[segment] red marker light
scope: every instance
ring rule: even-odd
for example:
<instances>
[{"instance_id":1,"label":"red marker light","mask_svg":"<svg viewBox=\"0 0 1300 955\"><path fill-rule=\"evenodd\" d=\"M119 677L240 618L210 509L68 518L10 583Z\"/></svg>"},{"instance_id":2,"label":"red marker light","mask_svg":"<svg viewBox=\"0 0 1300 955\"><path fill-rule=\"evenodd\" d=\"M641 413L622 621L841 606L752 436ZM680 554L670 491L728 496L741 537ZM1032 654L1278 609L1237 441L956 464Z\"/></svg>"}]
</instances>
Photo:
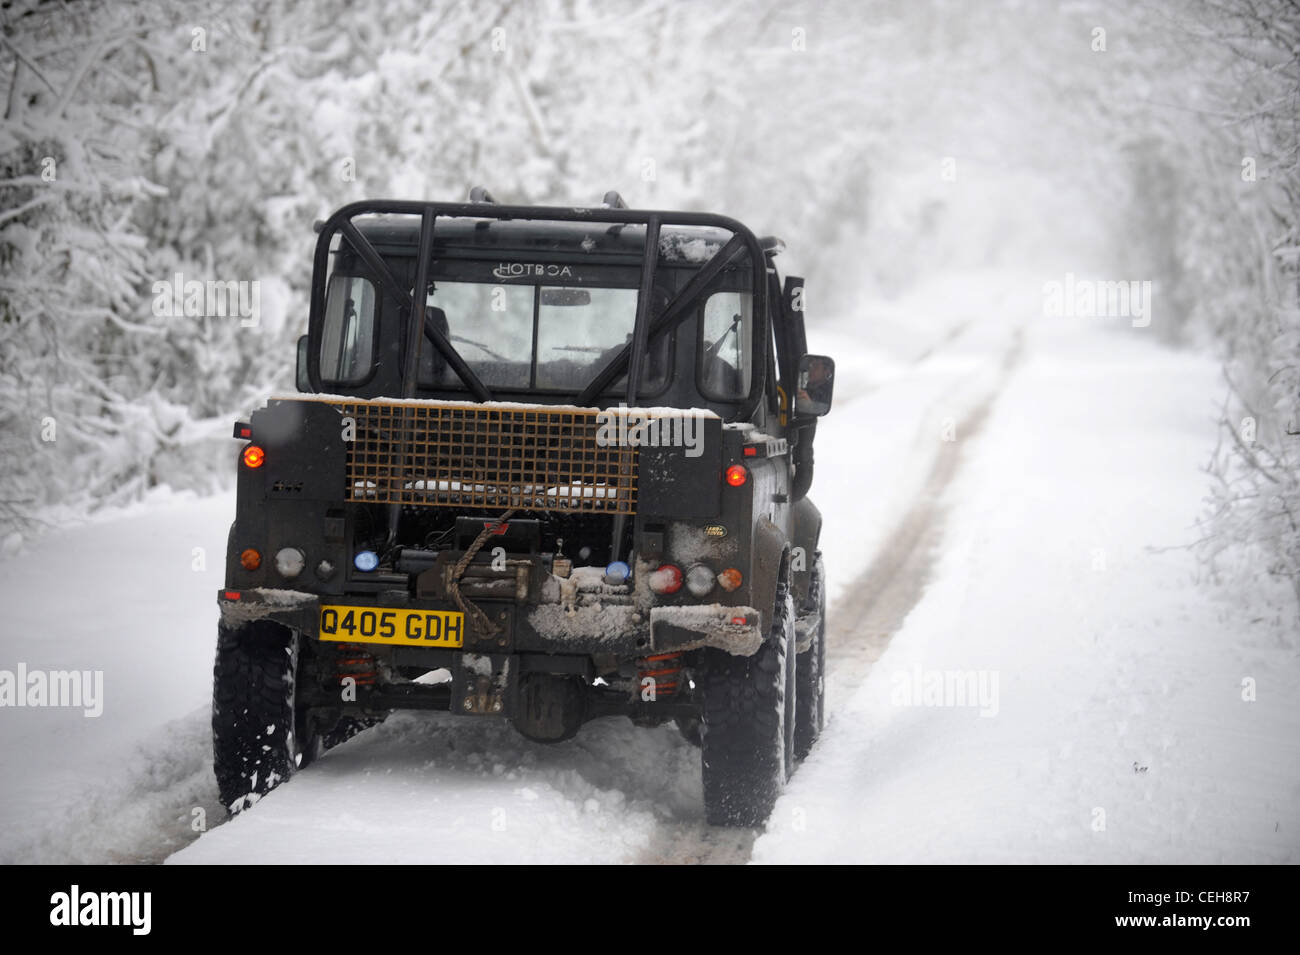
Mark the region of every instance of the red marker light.
<instances>
[{"instance_id":1,"label":"red marker light","mask_svg":"<svg viewBox=\"0 0 1300 955\"><path fill-rule=\"evenodd\" d=\"M223 593L224 598L229 600L236 601L241 599L241 591L230 591L228 590Z\"/></svg>"},{"instance_id":2,"label":"red marker light","mask_svg":"<svg viewBox=\"0 0 1300 955\"><path fill-rule=\"evenodd\" d=\"M670 564L664 564L649 575L649 585L651 590L657 594L670 594L675 593L681 589L683 582L683 573L677 566Z\"/></svg>"},{"instance_id":3,"label":"red marker light","mask_svg":"<svg viewBox=\"0 0 1300 955\"><path fill-rule=\"evenodd\" d=\"M731 466L726 470L725 475L726 482L733 487L741 487L746 483L748 476L747 470L744 466L736 464Z\"/></svg>"},{"instance_id":4,"label":"red marker light","mask_svg":"<svg viewBox=\"0 0 1300 955\"><path fill-rule=\"evenodd\" d=\"M242 456L242 460L247 467L255 469L262 466L265 461L265 453L263 449L256 445L250 445L244 449Z\"/></svg>"},{"instance_id":5,"label":"red marker light","mask_svg":"<svg viewBox=\"0 0 1300 955\"><path fill-rule=\"evenodd\" d=\"M743 625L747 623L746 618L742 616L736 616L732 617L730 622L735 625Z\"/></svg>"},{"instance_id":6,"label":"red marker light","mask_svg":"<svg viewBox=\"0 0 1300 955\"><path fill-rule=\"evenodd\" d=\"M748 457L753 457L757 456L758 450L757 446L745 446L743 449L743 456Z\"/></svg>"}]
</instances>

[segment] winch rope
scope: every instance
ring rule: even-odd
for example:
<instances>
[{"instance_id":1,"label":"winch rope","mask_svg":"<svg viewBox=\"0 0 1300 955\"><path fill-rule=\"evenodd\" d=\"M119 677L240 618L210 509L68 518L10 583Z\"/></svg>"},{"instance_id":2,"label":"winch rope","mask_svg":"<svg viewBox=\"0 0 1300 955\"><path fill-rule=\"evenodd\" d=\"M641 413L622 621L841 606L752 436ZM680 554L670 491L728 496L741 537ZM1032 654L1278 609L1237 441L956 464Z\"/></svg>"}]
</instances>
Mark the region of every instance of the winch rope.
<instances>
[{"instance_id":1,"label":"winch rope","mask_svg":"<svg viewBox=\"0 0 1300 955\"><path fill-rule=\"evenodd\" d=\"M459 589L459 581L470 563L498 526L507 522L516 511L512 509L507 511L494 523L487 523L473 542L453 568L447 587L448 592L460 610L473 620L479 630L488 636L494 636L501 631L478 606L461 595Z\"/></svg>"}]
</instances>

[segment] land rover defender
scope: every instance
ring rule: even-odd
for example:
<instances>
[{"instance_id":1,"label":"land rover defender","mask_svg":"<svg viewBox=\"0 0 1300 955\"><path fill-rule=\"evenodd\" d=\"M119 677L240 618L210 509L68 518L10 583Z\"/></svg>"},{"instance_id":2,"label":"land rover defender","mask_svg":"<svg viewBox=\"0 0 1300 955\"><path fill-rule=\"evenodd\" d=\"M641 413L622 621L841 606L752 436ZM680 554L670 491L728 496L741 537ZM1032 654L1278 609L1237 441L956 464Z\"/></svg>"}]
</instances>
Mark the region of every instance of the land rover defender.
<instances>
[{"instance_id":1,"label":"land rover defender","mask_svg":"<svg viewBox=\"0 0 1300 955\"><path fill-rule=\"evenodd\" d=\"M713 825L761 826L797 760L808 752L824 725L825 599L819 513L809 499L817 418L829 410L835 363L806 351L802 279L777 276L779 243L721 215L629 209L615 192L595 209L504 205L477 188L466 203L367 201L346 206L318 224L308 329L298 343L297 393L274 397L233 428L239 441L237 503L221 592L213 712L215 770L223 803L240 812L337 743L399 709L442 709L469 719L506 719L533 741L565 741L592 719L619 716L650 727L672 721L701 752L705 813Z\"/></svg>"}]
</instances>

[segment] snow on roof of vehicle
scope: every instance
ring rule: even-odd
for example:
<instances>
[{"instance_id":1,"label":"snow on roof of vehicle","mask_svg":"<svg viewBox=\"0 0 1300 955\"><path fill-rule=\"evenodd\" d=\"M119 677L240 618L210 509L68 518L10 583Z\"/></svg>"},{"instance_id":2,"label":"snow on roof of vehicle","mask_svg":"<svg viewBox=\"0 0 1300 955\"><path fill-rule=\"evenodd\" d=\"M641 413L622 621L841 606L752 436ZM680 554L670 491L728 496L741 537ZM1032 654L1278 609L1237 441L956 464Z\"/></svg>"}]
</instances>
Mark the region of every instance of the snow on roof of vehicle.
<instances>
[{"instance_id":1,"label":"snow on roof of vehicle","mask_svg":"<svg viewBox=\"0 0 1300 955\"><path fill-rule=\"evenodd\" d=\"M360 399L356 396L322 393L275 393L270 396L269 401L312 401L333 404L355 404L362 400L369 404L409 405L419 407L461 408L478 412L485 410L520 411L533 411L549 414L566 412L587 415L602 414L620 416L638 415L642 416L675 418L687 415L713 419L720 417L715 411L703 408L682 408L667 406L627 406L623 404L605 409L574 405L503 401L463 402L423 398L401 398L387 397Z\"/></svg>"},{"instance_id":2,"label":"snow on roof of vehicle","mask_svg":"<svg viewBox=\"0 0 1300 955\"><path fill-rule=\"evenodd\" d=\"M441 217L434 227L434 250L477 248L493 252L507 250L542 254L624 256L637 260L642 256L645 238L645 226L640 224L524 219L501 220ZM731 236L726 229L701 226L664 226L659 243L661 262L676 265L700 265L717 253ZM358 218L356 223L360 232L377 247L392 254L413 254L419 236L420 218L413 215L377 214Z\"/></svg>"}]
</instances>

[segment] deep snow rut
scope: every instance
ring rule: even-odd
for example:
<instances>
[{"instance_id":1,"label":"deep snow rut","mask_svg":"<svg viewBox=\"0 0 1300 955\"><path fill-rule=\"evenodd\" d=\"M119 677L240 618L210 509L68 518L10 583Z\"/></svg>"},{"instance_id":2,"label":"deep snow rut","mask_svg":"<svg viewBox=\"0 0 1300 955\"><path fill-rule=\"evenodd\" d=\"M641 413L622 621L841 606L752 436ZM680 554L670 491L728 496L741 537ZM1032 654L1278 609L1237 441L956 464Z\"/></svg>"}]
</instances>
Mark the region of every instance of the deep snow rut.
<instances>
[{"instance_id":1,"label":"deep snow rut","mask_svg":"<svg viewBox=\"0 0 1300 955\"><path fill-rule=\"evenodd\" d=\"M1001 361L994 386L971 406L954 428L955 441L941 442L925 481L909 507L868 566L849 586L828 612L829 719L835 719L835 706L863 681L924 591L943 537L944 519L943 497L959 469L966 442L977 437L1021 355L1023 336L1018 331ZM758 830L720 830L699 824L692 826L662 825L652 844L637 861L665 863L743 863L749 860ZM950 342L962 332L964 325L948 336L944 343Z\"/></svg>"},{"instance_id":2,"label":"deep snow rut","mask_svg":"<svg viewBox=\"0 0 1300 955\"><path fill-rule=\"evenodd\" d=\"M828 613L829 714L832 719L838 698L860 684L925 590L942 539L944 510L943 497L958 470L966 442L977 437L1020 356L1023 336L1018 333L1002 360L996 385L972 407L954 427L955 441L941 441L924 484L869 566L850 584Z\"/></svg>"}]
</instances>

